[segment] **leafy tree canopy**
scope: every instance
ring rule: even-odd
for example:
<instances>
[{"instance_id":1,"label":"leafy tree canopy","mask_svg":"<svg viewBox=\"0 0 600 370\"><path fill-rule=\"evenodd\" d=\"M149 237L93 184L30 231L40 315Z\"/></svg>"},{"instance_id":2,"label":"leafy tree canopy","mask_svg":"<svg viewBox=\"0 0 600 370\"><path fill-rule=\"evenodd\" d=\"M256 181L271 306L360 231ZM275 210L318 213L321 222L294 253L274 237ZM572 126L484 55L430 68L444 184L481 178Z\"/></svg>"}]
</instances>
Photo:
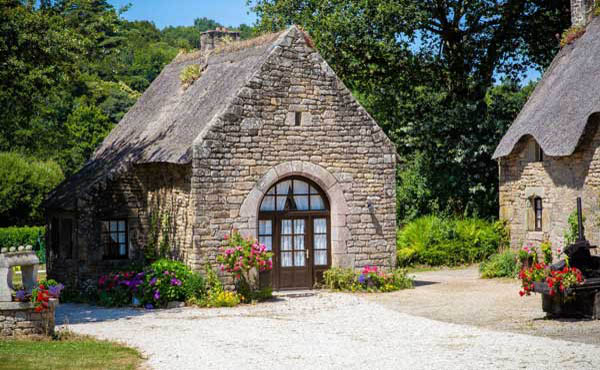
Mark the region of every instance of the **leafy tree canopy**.
<instances>
[{"instance_id":1,"label":"leafy tree canopy","mask_svg":"<svg viewBox=\"0 0 600 370\"><path fill-rule=\"evenodd\" d=\"M492 217L497 214L497 165L491 158L494 148L526 100L531 88L521 89L518 83L531 68L543 70L558 50L558 42L555 36L568 26L570 21L568 0L384 0L376 1L354 0L248 0L258 17L257 27L261 30L277 30L292 24L298 24L308 31L320 52L355 95L396 143L406 174L400 176L399 186L410 182L401 179L416 179L415 171L420 168L424 182L411 190L400 188L398 193L406 196L413 191L431 199L421 199L414 204L417 209L402 211L404 205L399 206L399 218L418 216L433 204L441 210Z\"/></svg>"}]
</instances>

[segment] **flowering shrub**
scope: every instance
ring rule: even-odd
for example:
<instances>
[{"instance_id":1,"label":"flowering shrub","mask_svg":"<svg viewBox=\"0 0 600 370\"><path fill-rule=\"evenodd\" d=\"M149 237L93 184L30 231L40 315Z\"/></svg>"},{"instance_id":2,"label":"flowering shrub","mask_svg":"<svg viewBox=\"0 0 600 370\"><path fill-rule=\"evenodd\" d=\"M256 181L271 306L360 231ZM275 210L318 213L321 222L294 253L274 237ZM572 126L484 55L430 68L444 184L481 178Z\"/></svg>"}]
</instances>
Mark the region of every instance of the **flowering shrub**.
<instances>
[{"instance_id":1,"label":"flowering shrub","mask_svg":"<svg viewBox=\"0 0 600 370\"><path fill-rule=\"evenodd\" d=\"M100 277L98 281L98 288L99 304L103 306L113 307L114 306L124 306L130 304L132 301L132 297L138 293L141 288L140 287L145 281L145 272L126 271L128 272L114 272Z\"/></svg>"},{"instance_id":2,"label":"flowering shrub","mask_svg":"<svg viewBox=\"0 0 600 370\"><path fill-rule=\"evenodd\" d=\"M184 281L188 281L194 273L186 266L179 262L163 259L154 263L144 271L145 283L141 286L141 290L137 296L147 308L166 306L168 302L177 301L184 301L188 298L186 292L184 285Z\"/></svg>"},{"instance_id":3,"label":"flowering shrub","mask_svg":"<svg viewBox=\"0 0 600 370\"><path fill-rule=\"evenodd\" d=\"M519 250L518 254L518 258L521 265L521 267L527 267L531 266L531 264L538 262L538 258L537 253L535 249L531 243L525 246L524 246Z\"/></svg>"},{"instance_id":4,"label":"flowering shrub","mask_svg":"<svg viewBox=\"0 0 600 370\"><path fill-rule=\"evenodd\" d=\"M566 289L567 289L583 282L582 272L578 269L573 267L565 266L563 270L557 271L552 271L543 263L536 263L530 268L521 270L519 277L522 282L522 289L519 293L521 296L530 295L534 288L534 283L539 282L546 282L550 290L550 295L553 296L559 293L564 293Z\"/></svg>"},{"instance_id":5,"label":"flowering shrub","mask_svg":"<svg viewBox=\"0 0 600 370\"><path fill-rule=\"evenodd\" d=\"M547 267L544 263L539 263L535 262L532 267L527 268L523 268L519 273L519 279L521 279L522 285L522 290L518 293L522 296L526 295L530 295L534 288L534 282L541 282L545 280L549 273L549 269Z\"/></svg>"},{"instance_id":6,"label":"flowering shrub","mask_svg":"<svg viewBox=\"0 0 600 370\"><path fill-rule=\"evenodd\" d=\"M98 281L99 304L106 306L125 306L130 304L134 301L148 309L165 306L172 301L184 301L190 298L204 295L205 286L202 277L192 271L181 262L162 259L138 272L134 271L116 272L100 277Z\"/></svg>"},{"instance_id":7,"label":"flowering shrub","mask_svg":"<svg viewBox=\"0 0 600 370\"><path fill-rule=\"evenodd\" d=\"M325 286L330 289L356 292L356 291L379 292L389 292L413 287L412 280L406 274L405 270L399 269L386 273L379 271L376 266L365 266L359 274L351 269L332 268L324 272Z\"/></svg>"},{"instance_id":8,"label":"flowering shrub","mask_svg":"<svg viewBox=\"0 0 600 370\"><path fill-rule=\"evenodd\" d=\"M54 280L50 279L39 282L37 287L32 290L31 294L29 294L24 290L20 290L16 292L15 297L17 301L23 302L32 301L35 311L36 312L41 312L49 308L49 299L52 298L59 299L61 292L64 288L63 284L58 283Z\"/></svg>"},{"instance_id":9,"label":"flowering shrub","mask_svg":"<svg viewBox=\"0 0 600 370\"><path fill-rule=\"evenodd\" d=\"M550 271L550 275L546 277L546 281L550 290L550 295L553 296L557 293L563 293L567 289L583 282L583 278L582 273L579 269L575 268L569 268L567 265L563 270L557 271Z\"/></svg>"},{"instance_id":10,"label":"flowering shrub","mask_svg":"<svg viewBox=\"0 0 600 370\"><path fill-rule=\"evenodd\" d=\"M217 257L221 270L232 274L236 280L236 289L241 296L243 301L247 302L254 299L254 295L258 290L257 284L253 282L250 275L252 271L263 272L272 270L272 253L267 251L265 245L258 243L255 239L249 238L244 238L235 230L231 235L226 237L228 244L223 253Z\"/></svg>"}]
</instances>

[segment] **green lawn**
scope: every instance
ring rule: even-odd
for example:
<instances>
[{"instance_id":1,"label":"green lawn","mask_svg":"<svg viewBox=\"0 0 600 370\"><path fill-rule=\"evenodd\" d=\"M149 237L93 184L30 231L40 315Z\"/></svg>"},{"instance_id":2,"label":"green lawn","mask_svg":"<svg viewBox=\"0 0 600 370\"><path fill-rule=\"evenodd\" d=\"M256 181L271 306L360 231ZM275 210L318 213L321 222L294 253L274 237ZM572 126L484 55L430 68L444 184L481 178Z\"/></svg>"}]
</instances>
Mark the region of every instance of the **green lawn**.
<instances>
[{"instance_id":1,"label":"green lawn","mask_svg":"<svg viewBox=\"0 0 600 370\"><path fill-rule=\"evenodd\" d=\"M140 367L142 360L142 356L137 350L111 342L98 340L88 337L77 336L70 334L65 339L55 340L0 340L0 369L28 370L33 369L136 369Z\"/></svg>"}]
</instances>

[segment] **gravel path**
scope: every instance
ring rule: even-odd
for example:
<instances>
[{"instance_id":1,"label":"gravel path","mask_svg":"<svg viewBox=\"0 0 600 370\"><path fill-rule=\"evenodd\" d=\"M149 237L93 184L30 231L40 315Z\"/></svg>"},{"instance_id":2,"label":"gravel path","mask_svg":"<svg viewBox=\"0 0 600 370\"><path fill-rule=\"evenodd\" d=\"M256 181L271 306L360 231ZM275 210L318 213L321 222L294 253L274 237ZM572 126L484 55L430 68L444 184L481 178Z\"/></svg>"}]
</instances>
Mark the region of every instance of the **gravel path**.
<instances>
[{"instance_id":1,"label":"gravel path","mask_svg":"<svg viewBox=\"0 0 600 370\"><path fill-rule=\"evenodd\" d=\"M541 304L541 296L536 294L529 296L521 297L517 294L520 288L518 280L508 279L480 279L477 267L472 267L467 269L457 269L425 272L415 274L417 288L387 294L363 295L366 299L402 313L452 323L477 326L488 329L533 335L596 345L600 346L600 320L562 319L547 319Z\"/></svg>"},{"instance_id":2,"label":"gravel path","mask_svg":"<svg viewBox=\"0 0 600 370\"><path fill-rule=\"evenodd\" d=\"M148 357L148 366L159 369L174 369L213 368L217 369L256 368L294 369L299 368L344 368L429 369L433 368L456 369L509 368L566 368L593 369L600 361L600 348L592 345L569 342L436 321L399 312L356 295L321 292L303 296L283 296L272 302L227 309L200 309L190 308L150 311L126 309L105 309L81 305L61 305L57 313L57 320L66 322L71 331L120 341L141 349Z\"/></svg>"}]
</instances>

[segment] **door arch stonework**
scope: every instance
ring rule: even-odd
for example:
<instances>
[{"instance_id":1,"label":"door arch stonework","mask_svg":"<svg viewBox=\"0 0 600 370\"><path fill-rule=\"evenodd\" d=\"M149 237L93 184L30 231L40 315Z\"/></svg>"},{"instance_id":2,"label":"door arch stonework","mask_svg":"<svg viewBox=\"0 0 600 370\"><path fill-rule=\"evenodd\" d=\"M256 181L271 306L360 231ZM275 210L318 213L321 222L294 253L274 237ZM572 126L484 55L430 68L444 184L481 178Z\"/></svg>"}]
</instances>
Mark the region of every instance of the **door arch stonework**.
<instances>
[{"instance_id":1,"label":"door arch stonework","mask_svg":"<svg viewBox=\"0 0 600 370\"><path fill-rule=\"evenodd\" d=\"M347 218L350 212L341 186L333 175L324 168L311 162L301 161L291 161L282 163L269 169L257 182L247 195L240 209L239 221L236 226L242 234L256 238L258 234L257 229L260 204L267 191L279 181L285 178L295 176L304 177L316 183L327 196L330 202L332 267L354 267L354 257L348 254L346 242L350 237L350 231L346 224Z\"/></svg>"}]
</instances>

